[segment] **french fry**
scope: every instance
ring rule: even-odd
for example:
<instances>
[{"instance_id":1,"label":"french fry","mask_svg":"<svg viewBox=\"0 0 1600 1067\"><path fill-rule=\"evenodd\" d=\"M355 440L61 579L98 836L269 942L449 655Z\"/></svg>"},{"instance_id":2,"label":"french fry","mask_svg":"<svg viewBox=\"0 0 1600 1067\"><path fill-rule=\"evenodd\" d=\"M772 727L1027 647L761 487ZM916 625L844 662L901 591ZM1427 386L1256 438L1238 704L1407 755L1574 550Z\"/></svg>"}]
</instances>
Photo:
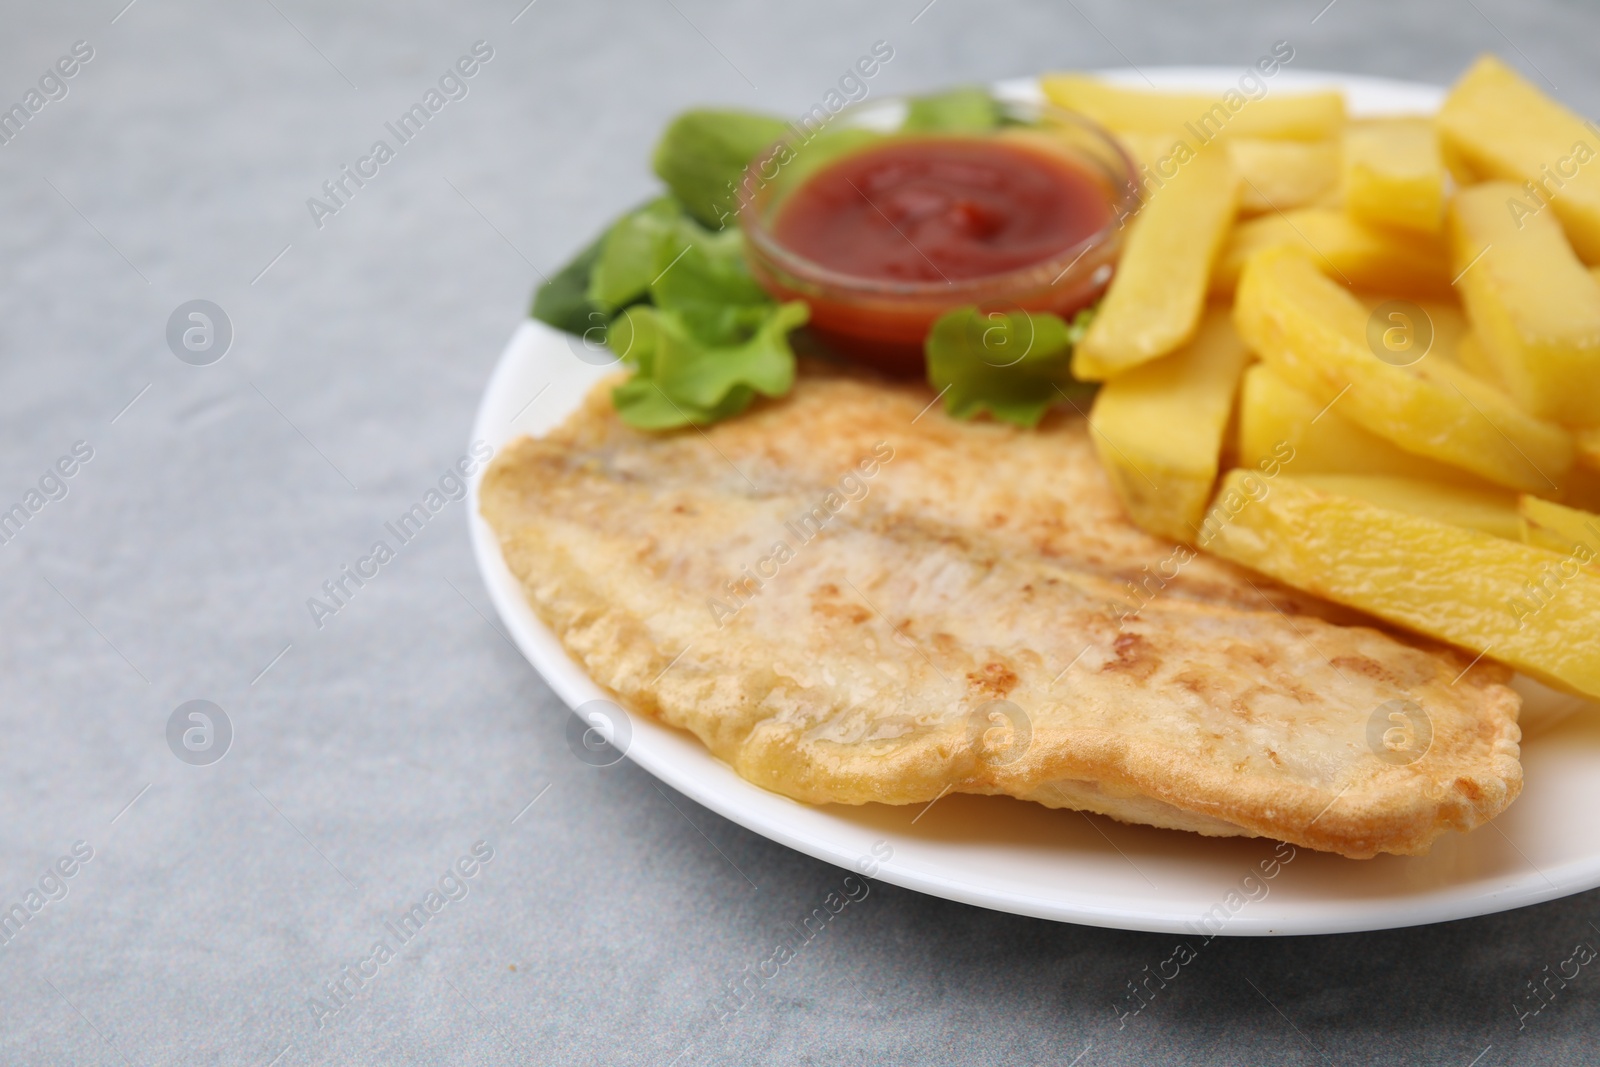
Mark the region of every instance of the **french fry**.
<instances>
[{"instance_id":1,"label":"french fry","mask_svg":"<svg viewBox=\"0 0 1600 1067\"><path fill-rule=\"evenodd\" d=\"M1488 484L1463 470L1406 451L1351 422L1339 413L1340 403L1325 406L1289 383L1269 363L1257 363L1246 370L1240 390L1238 460L1240 467L1258 467L1276 457L1297 476L1317 474L1386 475L1461 486L1488 488Z\"/></svg>"},{"instance_id":2,"label":"french fry","mask_svg":"<svg viewBox=\"0 0 1600 1067\"><path fill-rule=\"evenodd\" d=\"M1459 288L1478 339L1513 397L1532 414L1573 425L1600 425L1600 284L1578 260L1556 219L1548 212L1518 217L1506 207L1520 195L1517 187L1505 182L1488 182L1459 191L1450 206L1450 235Z\"/></svg>"},{"instance_id":3,"label":"french fry","mask_svg":"<svg viewBox=\"0 0 1600 1067\"><path fill-rule=\"evenodd\" d=\"M1322 274L1309 257L1297 249L1282 248L1259 253L1248 261L1240 283L1234 319L1242 338L1286 379L1324 406L1337 403L1340 414L1404 450L1470 471L1497 485L1534 492L1556 492L1574 461L1573 437L1560 427L1523 413L1510 399L1447 360L1425 358L1407 367L1380 360L1368 339L1368 313L1352 294Z\"/></svg>"},{"instance_id":4,"label":"french fry","mask_svg":"<svg viewBox=\"0 0 1600 1067\"><path fill-rule=\"evenodd\" d=\"M1600 469L1583 464L1577 464L1568 478L1563 491L1557 499L1566 506L1592 512L1600 512Z\"/></svg>"},{"instance_id":5,"label":"french fry","mask_svg":"<svg viewBox=\"0 0 1600 1067\"><path fill-rule=\"evenodd\" d=\"M1116 139L1125 149L1137 168L1155 167L1162 159L1171 159L1174 147L1179 139L1174 134L1143 131L1118 131L1115 135Z\"/></svg>"},{"instance_id":6,"label":"french fry","mask_svg":"<svg viewBox=\"0 0 1600 1067\"><path fill-rule=\"evenodd\" d=\"M1133 223L1116 273L1089 331L1073 352L1072 373L1081 380L1103 380L1176 350L1194 336L1203 309L1210 269L1236 210L1238 181L1225 151L1214 148L1201 152L1182 166L1174 177L1152 193Z\"/></svg>"},{"instance_id":7,"label":"french fry","mask_svg":"<svg viewBox=\"0 0 1600 1067\"><path fill-rule=\"evenodd\" d=\"M1463 308L1454 301L1425 298L1404 301L1412 304L1426 316L1426 328L1432 335L1428 355L1438 355L1460 364L1460 348L1471 336L1471 325ZM1398 298L1390 293L1358 292L1354 294L1369 314L1377 313L1384 305L1394 303ZM1390 322L1395 326L1416 334L1425 328L1423 323L1411 321L1412 313L1409 309L1392 310L1388 312Z\"/></svg>"},{"instance_id":8,"label":"french fry","mask_svg":"<svg viewBox=\"0 0 1600 1067\"><path fill-rule=\"evenodd\" d=\"M1518 509L1518 495L1510 491L1487 486L1475 488L1386 474L1308 474L1295 469L1294 475L1297 482L1326 493L1358 498L1385 508L1477 530L1511 540L1522 540L1524 523Z\"/></svg>"},{"instance_id":9,"label":"french fry","mask_svg":"<svg viewBox=\"0 0 1600 1067\"><path fill-rule=\"evenodd\" d=\"M1223 479L1216 502L1202 526L1201 547L1300 589L1507 664L1560 688L1600 699L1600 578L1562 554L1458 526L1390 509L1360 499L1321 492L1284 475L1270 481L1255 472L1233 471Z\"/></svg>"},{"instance_id":10,"label":"french fry","mask_svg":"<svg viewBox=\"0 0 1600 1067\"><path fill-rule=\"evenodd\" d=\"M1205 511L1217 476L1221 447L1240 377L1249 356L1224 309L1209 308L1193 341L1178 351L1119 376L1101 387L1089 418L1099 456L1131 517L1145 530L1179 541L1190 542Z\"/></svg>"},{"instance_id":11,"label":"french fry","mask_svg":"<svg viewBox=\"0 0 1600 1067\"><path fill-rule=\"evenodd\" d=\"M1225 299L1233 295L1246 260L1266 248L1297 247L1316 259L1333 277L1352 288L1389 292L1410 297L1451 298L1447 251L1443 242L1424 235L1367 225L1336 209L1308 208L1245 220L1234 227L1212 273L1210 288L1213 299Z\"/></svg>"},{"instance_id":12,"label":"french fry","mask_svg":"<svg viewBox=\"0 0 1600 1067\"><path fill-rule=\"evenodd\" d=\"M1577 443L1579 461L1592 469L1600 471L1600 427L1594 427L1578 431L1575 438Z\"/></svg>"},{"instance_id":13,"label":"french fry","mask_svg":"<svg viewBox=\"0 0 1600 1067\"><path fill-rule=\"evenodd\" d=\"M1432 123L1426 119L1387 119L1351 124L1345 132L1343 148L1342 187L1345 210L1359 221L1432 233L1440 231L1444 212L1444 167Z\"/></svg>"},{"instance_id":14,"label":"french fry","mask_svg":"<svg viewBox=\"0 0 1600 1067\"><path fill-rule=\"evenodd\" d=\"M1593 567L1600 558L1600 515L1524 494L1518 501L1519 514L1523 520L1522 535L1526 543L1564 554L1576 553L1581 556L1586 548L1590 557L1582 562Z\"/></svg>"},{"instance_id":15,"label":"french fry","mask_svg":"<svg viewBox=\"0 0 1600 1067\"><path fill-rule=\"evenodd\" d=\"M1440 131L1438 142L1441 157L1447 171L1456 187L1465 187L1489 179L1486 175L1479 174L1457 148L1454 142ZM1435 113L1433 120L1437 130L1439 124L1439 115Z\"/></svg>"},{"instance_id":16,"label":"french fry","mask_svg":"<svg viewBox=\"0 0 1600 1067\"><path fill-rule=\"evenodd\" d=\"M1157 133L1178 133L1195 149L1219 137L1246 137L1318 141L1337 136L1346 119L1343 93L1333 91L1251 97L1235 89L1216 94L1168 92L1120 87L1087 74L1046 75L1039 80L1046 97L1056 105L1085 115L1113 131L1141 131Z\"/></svg>"},{"instance_id":17,"label":"french fry","mask_svg":"<svg viewBox=\"0 0 1600 1067\"><path fill-rule=\"evenodd\" d=\"M1226 142L1229 157L1240 180L1238 213L1241 217L1306 207L1338 192L1340 147L1337 141L1290 141L1255 138L1233 138ZM1182 159L1189 155L1185 139L1173 133L1154 133L1146 131L1120 131L1116 136L1136 165L1142 187L1148 189L1173 176Z\"/></svg>"},{"instance_id":18,"label":"french fry","mask_svg":"<svg viewBox=\"0 0 1600 1067\"><path fill-rule=\"evenodd\" d=\"M1271 212L1292 210L1312 205L1338 190L1340 176L1340 147L1337 141L1290 141L1249 138L1234 138L1227 142L1230 158L1240 177L1240 216L1253 216Z\"/></svg>"},{"instance_id":19,"label":"french fry","mask_svg":"<svg viewBox=\"0 0 1600 1067\"><path fill-rule=\"evenodd\" d=\"M1571 242L1585 262L1600 265L1600 128L1555 102L1497 58L1485 54L1457 82L1434 121L1453 167L1478 181L1498 179L1516 183L1521 216L1534 215L1548 201L1560 219Z\"/></svg>"},{"instance_id":20,"label":"french fry","mask_svg":"<svg viewBox=\"0 0 1600 1067\"><path fill-rule=\"evenodd\" d=\"M1489 384L1504 390L1504 384L1499 374L1498 368L1494 365L1482 344L1475 335L1469 333L1460 339L1455 355L1456 361L1467 371Z\"/></svg>"}]
</instances>

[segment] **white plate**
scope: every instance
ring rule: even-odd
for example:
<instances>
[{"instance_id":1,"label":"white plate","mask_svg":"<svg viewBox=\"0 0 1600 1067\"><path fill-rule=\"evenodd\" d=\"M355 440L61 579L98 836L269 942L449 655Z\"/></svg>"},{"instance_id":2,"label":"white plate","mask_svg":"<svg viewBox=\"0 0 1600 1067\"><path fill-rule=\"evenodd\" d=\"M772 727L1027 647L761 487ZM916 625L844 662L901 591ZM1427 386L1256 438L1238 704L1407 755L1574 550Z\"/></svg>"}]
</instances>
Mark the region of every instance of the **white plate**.
<instances>
[{"instance_id":1,"label":"white plate","mask_svg":"<svg viewBox=\"0 0 1600 1067\"><path fill-rule=\"evenodd\" d=\"M1600 885L1600 777L1600 714L1569 714L1578 703L1529 686L1533 716L1525 715L1525 792L1502 817L1469 835L1446 835L1427 857L1354 861L1258 839L1218 839L1135 826L1002 798L951 795L928 808L805 806L742 780L691 736L642 717L633 717L627 756L674 789L752 831L820 859L925 893L998 910L1062 921L1136 930L1257 935L1307 934L1391 928L1486 914L1544 901ZM510 341L482 398L473 437L497 447L518 436L543 434L563 420L606 369L582 360L583 344L538 322L524 321ZM472 487L471 530L477 563L499 614L526 657L569 706L607 697L535 616L501 555L494 533L479 516L476 478ZM1429 112L1438 106L1443 91L1425 85L1284 70L1268 82L1272 89L1341 86L1357 114ZM1237 84L1241 71L1198 68L1168 69L1113 74L1130 83L1220 92ZM1007 82L998 89L1009 94L1036 93L1031 82Z\"/></svg>"}]
</instances>

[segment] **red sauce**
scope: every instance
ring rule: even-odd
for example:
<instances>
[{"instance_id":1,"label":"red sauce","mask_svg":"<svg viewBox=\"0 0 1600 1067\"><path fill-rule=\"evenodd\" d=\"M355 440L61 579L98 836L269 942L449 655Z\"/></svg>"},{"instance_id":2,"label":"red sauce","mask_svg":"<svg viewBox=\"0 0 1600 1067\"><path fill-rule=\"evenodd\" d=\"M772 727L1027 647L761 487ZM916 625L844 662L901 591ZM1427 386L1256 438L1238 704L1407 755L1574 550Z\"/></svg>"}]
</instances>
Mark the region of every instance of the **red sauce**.
<instances>
[{"instance_id":1,"label":"red sauce","mask_svg":"<svg viewBox=\"0 0 1600 1067\"><path fill-rule=\"evenodd\" d=\"M816 173L801 185L779 209L773 235L790 250L828 269L850 276L902 282L948 282L1001 274L1047 260L1103 229L1113 211L1104 181L1066 157L1032 150L996 138L932 137L897 139L854 153Z\"/></svg>"},{"instance_id":2,"label":"red sauce","mask_svg":"<svg viewBox=\"0 0 1600 1067\"><path fill-rule=\"evenodd\" d=\"M1123 241L1115 216L1133 206L1131 166L1107 135L1101 148L1035 131L1020 131L1015 139L1009 135L892 137L836 160L804 178L767 208L759 196L741 205L747 253L754 276L776 299L805 299L812 313L807 331L840 353L894 374L923 375L924 340L937 317L959 306L1048 312L1067 317L1099 298L1113 272ZM769 181L763 160L753 165Z\"/></svg>"}]
</instances>

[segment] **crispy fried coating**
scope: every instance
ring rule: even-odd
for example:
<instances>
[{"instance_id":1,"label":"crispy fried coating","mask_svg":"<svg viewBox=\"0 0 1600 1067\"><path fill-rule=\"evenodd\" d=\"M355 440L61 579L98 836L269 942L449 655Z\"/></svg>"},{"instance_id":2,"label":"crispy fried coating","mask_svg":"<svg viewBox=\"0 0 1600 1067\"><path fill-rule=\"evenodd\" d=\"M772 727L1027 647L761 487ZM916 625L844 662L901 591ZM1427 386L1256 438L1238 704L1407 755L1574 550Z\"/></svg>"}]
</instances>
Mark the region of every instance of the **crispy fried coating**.
<instances>
[{"instance_id":1,"label":"crispy fried coating","mask_svg":"<svg viewBox=\"0 0 1600 1067\"><path fill-rule=\"evenodd\" d=\"M1038 431L946 419L927 390L807 366L789 397L710 428L664 435L636 432L618 422L603 384L557 432L508 444L485 475L480 503L532 605L580 665L630 709L691 732L749 781L806 803L925 803L949 791L1003 794L1141 823L1214 835L1262 835L1353 857L1422 853L1445 830L1469 830L1502 811L1520 792L1518 701L1504 669L1415 638L1383 631L1251 573L1142 532L1127 519L1102 470L1083 417L1053 414Z\"/></svg>"}]
</instances>

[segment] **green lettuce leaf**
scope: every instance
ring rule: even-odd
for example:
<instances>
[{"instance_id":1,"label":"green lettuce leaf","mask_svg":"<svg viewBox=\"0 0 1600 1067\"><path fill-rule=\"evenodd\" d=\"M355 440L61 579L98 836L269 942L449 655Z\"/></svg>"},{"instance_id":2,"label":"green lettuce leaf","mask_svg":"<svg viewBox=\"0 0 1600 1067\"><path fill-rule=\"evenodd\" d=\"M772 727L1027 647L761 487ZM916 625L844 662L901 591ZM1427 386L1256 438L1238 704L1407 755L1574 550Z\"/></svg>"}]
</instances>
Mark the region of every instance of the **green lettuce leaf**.
<instances>
[{"instance_id":1,"label":"green lettuce leaf","mask_svg":"<svg viewBox=\"0 0 1600 1067\"><path fill-rule=\"evenodd\" d=\"M696 332L705 339L721 343L749 337L773 300L751 275L744 254L742 233L736 229L718 233L708 232L696 224L683 219L663 249L648 293L657 307L679 311L695 322Z\"/></svg>"},{"instance_id":2,"label":"green lettuce leaf","mask_svg":"<svg viewBox=\"0 0 1600 1067\"><path fill-rule=\"evenodd\" d=\"M742 411L758 396L779 397L792 387L796 364L789 334L808 319L804 302L777 305L753 278L746 262L742 232L726 223L749 160L789 130L782 120L744 112L699 110L678 116L657 145L653 164L672 192L626 214L535 295L536 317L580 335L606 323L607 343L636 373L612 394L621 418L638 428L661 429L708 424ZM822 132L782 160L780 180L788 181L881 134L843 129Z\"/></svg>"},{"instance_id":3,"label":"green lettuce leaf","mask_svg":"<svg viewBox=\"0 0 1600 1067\"><path fill-rule=\"evenodd\" d=\"M675 199L660 199L620 219L606 234L590 275L586 299L593 305L617 312L606 330L608 346L636 370L632 379L613 390L614 402L623 420L640 429L668 429L691 425L706 425L744 410L757 395L780 396L792 386L796 362L787 335L806 320L809 311L801 301L779 307L752 277L745 259L742 234L736 229L713 232L691 219Z\"/></svg>"},{"instance_id":4,"label":"green lettuce leaf","mask_svg":"<svg viewBox=\"0 0 1600 1067\"><path fill-rule=\"evenodd\" d=\"M653 371L655 353L660 334L658 312L648 305L640 304L625 309L611 321L606 331L606 342L619 359L647 375Z\"/></svg>"},{"instance_id":5,"label":"green lettuce leaf","mask_svg":"<svg viewBox=\"0 0 1600 1067\"><path fill-rule=\"evenodd\" d=\"M946 413L957 419L970 419L982 414L1032 429L1054 403L1087 397L1094 389L1070 376L1071 347L1080 340L1094 314L1089 309L1079 313L1070 324L1051 313L981 311L972 305L947 312L935 322L925 343L929 382L943 394Z\"/></svg>"},{"instance_id":6,"label":"green lettuce leaf","mask_svg":"<svg viewBox=\"0 0 1600 1067\"><path fill-rule=\"evenodd\" d=\"M741 387L730 392L721 405L709 409L695 408L673 400L650 378L636 376L613 390L613 403L623 421L636 429L655 431L673 430L693 426L707 426L740 413L753 401L754 393L747 387Z\"/></svg>"},{"instance_id":7,"label":"green lettuce leaf","mask_svg":"<svg viewBox=\"0 0 1600 1067\"><path fill-rule=\"evenodd\" d=\"M683 245L678 234L686 223L682 207L670 197L662 197L622 217L610 227L600 242L600 251L590 274L587 296L591 303L612 312L643 299L660 270Z\"/></svg>"},{"instance_id":8,"label":"green lettuce leaf","mask_svg":"<svg viewBox=\"0 0 1600 1067\"><path fill-rule=\"evenodd\" d=\"M907 116L902 126L902 133L960 133L983 132L994 129L1001 124L1001 113L998 105L986 89L967 85L940 93L915 98L910 102Z\"/></svg>"},{"instance_id":9,"label":"green lettuce leaf","mask_svg":"<svg viewBox=\"0 0 1600 1067\"><path fill-rule=\"evenodd\" d=\"M769 305L764 309L763 319L746 341L730 344L714 344L697 335L681 312L638 307L627 309L611 329L612 346L637 368L635 375L613 391L613 400L621 418L635 428L657 430L706 425L744 410L758 394L770 397L783 396L793 385L796 364L787 334L808 320L809 308L801 301Z\"/></svg>"},{"instance_id":10,"label":"green lettuce leaf","mask_svg":"<svg viewBox=\"0 0 1600 1067\"><path fill-rule=\"evenodd\" d=\"M569 333L580 334L606 319L605 311L588 298L592 270L600 257L604 240L603 236L589 245L570 262L537 289L530 311L532 317Z\"/></svg>"},{"instance_id":11,"label":"green lettuce leaf","mask_svg":"<svg viewBox=\"0 0 1600 1067\"><path fill-rule=\"evenodd\" d=\"M663 198L621 218L606 234L589 279L588 301L613 312L647 298L660 307L701 308L746 307L770 302L770 298L753 279L744 260L742 234L737 230L711 232L688 218L673 198Z\"/></svg>"},{"instance_id":12,"label":"green lettuce leaf","mask_svg":"<svg viewBox=\"0 0 1600 1067\"><path fill-rule=\"evenodd\" d=\"M652 167L692 217L707 227L723 229L737 206L737 189L751 160L786 133L789 125L779 118L745 111L698 109L681 113L664 132L654 151Z\"/></svg>"}]
</instances>

